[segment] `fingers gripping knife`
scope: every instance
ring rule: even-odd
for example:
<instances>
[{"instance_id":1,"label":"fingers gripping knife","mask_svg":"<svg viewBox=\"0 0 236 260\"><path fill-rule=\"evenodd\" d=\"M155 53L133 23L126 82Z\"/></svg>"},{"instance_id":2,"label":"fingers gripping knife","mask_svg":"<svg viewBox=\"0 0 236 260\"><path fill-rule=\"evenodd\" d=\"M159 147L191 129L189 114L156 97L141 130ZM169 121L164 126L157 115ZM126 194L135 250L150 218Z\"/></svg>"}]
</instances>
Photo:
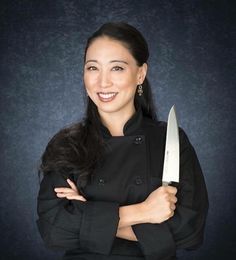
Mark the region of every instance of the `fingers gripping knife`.
<instances>
[{"instance_id":1,"label":"fingers gripping knife","mask_svg":"<svg viewBox=\"0 0 236 260\"><path fill-rule=\"evenodd\" d=\"M163 170L162 183L163 186L167 186L171 184L173 182L179 182L179 162L180 158L179 151L179 133L176 115L175 108L173 105L169 113L168 118L166 137L165 151L164 160Z\"/></svg>"}]
</instances>

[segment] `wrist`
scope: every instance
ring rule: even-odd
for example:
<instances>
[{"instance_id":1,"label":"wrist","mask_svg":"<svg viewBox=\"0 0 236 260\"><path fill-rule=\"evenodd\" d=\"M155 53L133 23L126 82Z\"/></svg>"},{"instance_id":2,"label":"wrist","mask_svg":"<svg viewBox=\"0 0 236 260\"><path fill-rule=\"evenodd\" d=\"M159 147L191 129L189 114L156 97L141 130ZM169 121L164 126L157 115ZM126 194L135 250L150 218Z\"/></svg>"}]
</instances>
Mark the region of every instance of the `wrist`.
<instances>
[{"instance_id":1,"label":"wrist","mask_svg":"<svg viewBox=\"0 0 236 260\"><path fill-rule=\"evenodd\" d=\"M127 205L129 206L123 206L119 208L120 221L119 222L119 228L130 226L138 224L145 223L146 221L145 204L141 203L136 203L138 204Z\"/></svg>"},{"instance_id":2,"label":"wrist","mask_svg":"<svg viewBox=\"0 0 236 260\"><path fill-rule=\"evenodd\" d=\"M138 224L143 223L148 223L149 221L149 217L147 213L147 207L145 201L142 202L138 204L137 203L139 214L140 214L140 218L141 222Z\"/></svg>"}]
</instances>

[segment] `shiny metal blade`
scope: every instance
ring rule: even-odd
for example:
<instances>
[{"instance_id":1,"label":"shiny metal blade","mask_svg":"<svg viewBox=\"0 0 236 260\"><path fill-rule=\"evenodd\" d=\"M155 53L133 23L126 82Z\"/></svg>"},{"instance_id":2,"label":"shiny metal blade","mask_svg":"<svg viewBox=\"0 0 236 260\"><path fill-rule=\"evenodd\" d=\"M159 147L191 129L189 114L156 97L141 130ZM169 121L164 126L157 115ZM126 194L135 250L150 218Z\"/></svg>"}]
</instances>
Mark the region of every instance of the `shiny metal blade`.
<instances>
[{"instance_id":1,"label":"shiny metal blade","mask_svg":"<svg viewBox=\"0 0 236 260\"><path fill-rule=\"evenodd\" d=\"M175 108L173 105L169 113L167 127L166 139L165 152L164 161L163 172L162 181L163 185L167 185L171 183L172 182L179 182L179 162L180 158L179 153L179 133L176 115Z\"/></svg>"}]
</instances>

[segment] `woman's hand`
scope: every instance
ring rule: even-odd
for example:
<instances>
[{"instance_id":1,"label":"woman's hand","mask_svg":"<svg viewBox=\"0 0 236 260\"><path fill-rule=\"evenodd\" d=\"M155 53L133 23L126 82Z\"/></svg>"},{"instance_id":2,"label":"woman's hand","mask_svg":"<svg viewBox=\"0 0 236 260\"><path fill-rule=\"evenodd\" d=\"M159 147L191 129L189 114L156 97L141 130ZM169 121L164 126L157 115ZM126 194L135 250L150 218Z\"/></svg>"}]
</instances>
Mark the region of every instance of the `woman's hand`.
<instances>
[{"instance_id":1,"label":"woman's hand","mask_svg":"<svg viewBox=\"0 0 236 260\"><path fill-rule=\"evenodd\" d=\"M146 200L140 203L123 206L119 207L119 218L120 216L118 227L119 229L129 227L133 225L144 223L148 223L159 224L165 221L174 215L174 211L176 207L175 204L177 200L176 196L177 190L175 187L168 186L166 187L162 186L152 192L146 199Z\"/></svg>"},{"instance_id":2,"label":"woman's hand","mask_svg":"<svg viewBox=\"0 0 236 260\"><path fill-rule=\"evenodd\" d=\"M173 216L174 215L174 211L176 207L175 204L177 201L176 195L177 191L178 190L174 187L170 186L166 186L166 187L162 186L155 190L149 195L145 201L141 203L143 208L143 211L146 217L148 223L161 223L167 220Z\"/></svg>"},{"instance_id":3,"label":"woman's hand","mask_svg":"<svg viewBox=\"0 0 236 260\"><path fill-rule=\"evenodd\" d=\"M61 198L65 198L69 200L75 200L86 201L86 199L81 195L80 195L78 190L75 184L69 179L67 179L67 181L71 188L63 187L59 187L54 189L54 190L57 194L56 193L57 197Z\"/></svg>"}]
</instances>

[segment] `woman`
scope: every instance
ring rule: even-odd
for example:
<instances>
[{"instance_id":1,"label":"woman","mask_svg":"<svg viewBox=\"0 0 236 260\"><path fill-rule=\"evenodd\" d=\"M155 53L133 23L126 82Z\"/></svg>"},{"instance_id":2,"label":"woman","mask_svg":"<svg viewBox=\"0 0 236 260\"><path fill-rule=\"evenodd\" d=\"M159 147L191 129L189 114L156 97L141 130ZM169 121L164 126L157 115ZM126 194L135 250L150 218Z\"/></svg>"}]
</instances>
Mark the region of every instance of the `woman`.
<instances>
[{"instance_id":1,"label":"woman","mask_svg":"<svg viewBox=\"0 0 236 260\"><path fill-rule=\"evenodd\" d=\"M142 35L133 27L124 23L106 23L88 39L84 59L84 82L88 97L87 113L84 121L62 130L54 136L48 145L42 157L41 171L44 176L40 186L38 201L38 212L39 218L37 222L40 233L47 246L51 248L60 248L66 251L63 259L118 259L122 260L143 259L155 260L160 259L176 259L176 249L181 248L194 248L201 244L208 205L207 193L201 169L195 152L183 130L179 129L180 139L180 183L178 189L174 187L162 187L161 183L165 143L166 124L157 120L154 111L150 86L146 77L147 72L148 46Z\"/></svg>"}]
</instances>

